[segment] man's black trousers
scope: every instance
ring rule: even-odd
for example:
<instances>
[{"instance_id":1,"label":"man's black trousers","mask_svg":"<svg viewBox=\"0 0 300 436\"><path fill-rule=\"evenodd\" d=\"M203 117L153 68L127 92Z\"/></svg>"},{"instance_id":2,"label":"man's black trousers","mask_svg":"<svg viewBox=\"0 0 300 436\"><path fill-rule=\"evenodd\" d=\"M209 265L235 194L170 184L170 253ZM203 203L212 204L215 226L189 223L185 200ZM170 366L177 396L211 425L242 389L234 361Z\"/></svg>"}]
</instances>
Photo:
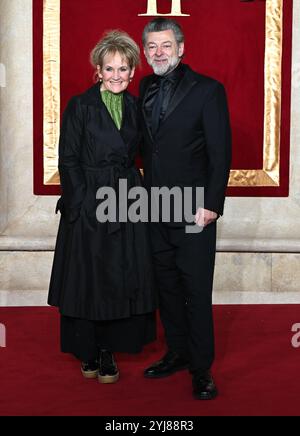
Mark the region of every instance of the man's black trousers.
<instances>
[{"instance_id":1,"label":"man's black trousers","mask_svg":"<svg viewBox=\"0 0 300 436\"><path fill-rule=\"evenodd\" d=\"M216 247L216 223L209 224L201 233L187 234L184 227L178 227L163 223L151 223L151 239L157 283L159 291L160 315L165 331L168 349L175 351L183 357L189 359L191 372L199 370L203 371L210 369L214 359L214 335L212 305L212 294Z\"/></svg>"}]
</instances>

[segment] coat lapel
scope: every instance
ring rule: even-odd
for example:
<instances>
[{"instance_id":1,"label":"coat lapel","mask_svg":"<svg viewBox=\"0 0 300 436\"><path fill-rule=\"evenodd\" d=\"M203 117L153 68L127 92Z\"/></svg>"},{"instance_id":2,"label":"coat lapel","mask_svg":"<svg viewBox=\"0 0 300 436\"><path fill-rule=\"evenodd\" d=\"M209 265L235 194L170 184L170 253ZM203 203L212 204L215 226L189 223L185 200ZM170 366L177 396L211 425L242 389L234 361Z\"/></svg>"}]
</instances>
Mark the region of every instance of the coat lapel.
<instances>
[{"instance_id":1,"label":"coat lapel","mask_svg":"<svg viewBox=\"0 0 300 436\"><path fill-rule=\"evenodd\" d=\"M112 142L111 140L112 148L115 144L117 148L127 148L122 134L124 127L126 116L127 116L125 107L125 103L123 100L123 113L122 118L121 129L119 130L116 125L111 116L106 106L102 100L100 95L99 98L100 110L102 115L106 121L107 125L108 126L112 136Z\"/></svg>"},{"instance_id":2,"label":"coat lapel","mask_svg":"<svg viewBox=\"0 0 300 436\"><path fill-rule=\"evenodd\" d=\"M109 129L112 136L111 142L112 146L117 148L120 150L127 150L126 138L123 137L124 130L126 130L126 126L131 115L129 112L130 110L130 96L124 91L123 110L123 116L122 123L120 131L115 124L109 112L101 98L99 84L97 83L86 92L83 97L83 103L95 107L102 119L104 124L106 124Z\"/></svg>"},{"instance_id":3,"label":"coat lapel","mask_svg":"<svg viewBox=\"0 0 300 436\"><path fill-rule=\"evenodd\" d=\"M180 103L185 97L197 82L197 81L194 77L191 70L186 66L187 69L174 94L170 102L168 107L164 118L162 121L161 125L165 122L167 118L171 115Z\"/></svg>"},{"instance_id":4,"label":"coat lapel","mask_svg":"<svg viewBox=\"0 0 300 436\"><path fill-rule=\"evenodd\" d=\"M137 136L138 132L137 119L137 110L136 103L134 99L128 92L124 92L123 109L123 116L121 128L119 133L127 147L130 142L131 142L133 137Z\"/></svg>"},{"instance_id":5,"label":"coat lapel","mask_svg":"<svg viewBox=\"0 0 300 436\"><path fill-rule=\"evenodd\" d=\"M145 85L145 89L144 94L142 100L142 111L143 117L148 134L152 141L154 140L151 129L150 129L148 125L146 112L145 109L145 104L149 87L152 85L155 76L153 75L152 75L148 77L150 78L149 79Z\"/></svg>"},{"instance_id":6,"label":"coat lapel","mask_svg":"<svg viewBox=\"0 0 300 436\"><path fill-rule=\"evenodd\" d=\"M187 65L183 65L185 72L171 100L163 120L160 125L159 130L161 129L164 123L167 119L174 111L189 92L197 82L196 77L191 69ZM154 143L155 139L152 134L151 129L150 130L148 124L146 121L145 103L147 96L147 90L151 85L153 81L154 75L150 75L148 81L145 85L145 91L142 100L142 111L146 126L149 136Z\"/></svg>"}]
</instances>

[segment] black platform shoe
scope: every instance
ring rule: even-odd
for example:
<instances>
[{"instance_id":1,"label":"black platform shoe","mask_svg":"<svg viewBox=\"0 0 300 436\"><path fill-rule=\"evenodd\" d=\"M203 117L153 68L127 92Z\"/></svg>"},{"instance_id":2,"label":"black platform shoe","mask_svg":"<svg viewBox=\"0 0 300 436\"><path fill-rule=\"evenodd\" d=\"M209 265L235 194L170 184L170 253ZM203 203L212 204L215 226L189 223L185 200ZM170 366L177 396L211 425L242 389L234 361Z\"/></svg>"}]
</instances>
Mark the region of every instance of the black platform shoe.
<instances>
[{"instance_id":1,"label":"black platform shoe","mask_svg":"<svg viewBox=\"0 0 300 436\"><path fill-rule=\"evenodd\" d=\"M148 368L144 372L144 377L149 378L161 378L169 376L181 370L187 369L189 364L188 361L180 356L175 352L169 351L161 360L155 363Z\"/></svg>"},{"instance_id":2,"label":"black platform shoe","mask_svg":"<svg viewBox=\"0 0 300 436\"><path fill-rule=\"evenodd\" d=\"M109 351L105 350L101 350L100 353L99 364L99 368L98 379L100 383L108 384L117 382L119 378L119 371L115 362L113 354Z\"/></svg>"},{"instance_id":3,"label":"black platform shoe","mask_svg":"<svg viewBox=\"0 0 300 436\"><path fill-rule=\"evenodd\" d=\"M99 362L96 360L92 361L84 362L81 363L81 371L83 376L88 379L93 379L97 378L99 371Z\"/></svg>"},{"instance_id":4,"label":"black platform shoe","mask_svg":"<svg viewBox=\"0 0 300 436\"><path fill-rule=\"evenodd\" d=\"M218 392L216 386L212 377L210 371L200 372L199 371L194 373L193 378L193 394L195 399L204 400L211 400L216 398L218 394Z\"/></svg>"}]
</instances>

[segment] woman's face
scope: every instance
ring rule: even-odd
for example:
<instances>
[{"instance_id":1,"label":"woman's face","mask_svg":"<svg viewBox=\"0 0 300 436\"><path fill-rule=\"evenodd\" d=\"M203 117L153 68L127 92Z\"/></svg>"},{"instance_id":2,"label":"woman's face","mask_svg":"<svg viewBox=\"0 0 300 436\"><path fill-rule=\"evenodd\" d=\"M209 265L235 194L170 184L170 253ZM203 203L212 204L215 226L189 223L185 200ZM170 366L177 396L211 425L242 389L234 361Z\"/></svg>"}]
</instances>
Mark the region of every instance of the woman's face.
<instances>
[{"instance_id":1,"label":"woman's face","mask_svg":"<svg viewBox=\"0 0 300 436\"><path fill-rule=\"evenodd\" d=\"M99 77L102 80L101 91L108 90L115 94L121 93L127 88L129 83L133 77L135 69L130 69L127 60L121 57L121 56L118 52L114 54L109 54L106 56L104 58L102 67L98 66L97 68Z\"/></svg>"}]
</instances>

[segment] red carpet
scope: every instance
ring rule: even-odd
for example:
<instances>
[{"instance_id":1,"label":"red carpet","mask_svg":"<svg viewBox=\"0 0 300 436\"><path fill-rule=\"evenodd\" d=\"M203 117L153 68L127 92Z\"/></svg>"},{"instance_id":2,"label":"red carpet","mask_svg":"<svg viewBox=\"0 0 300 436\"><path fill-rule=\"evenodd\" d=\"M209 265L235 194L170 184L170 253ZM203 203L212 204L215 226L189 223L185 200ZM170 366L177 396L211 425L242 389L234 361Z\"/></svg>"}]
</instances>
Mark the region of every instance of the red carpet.
<instances>
[{"instance_id":1,"label":"red carpet","mask_svg":"<svg viewBox=\"0 0 300 436\"><path fill-rule=\"evenodd\" d=\"M162 336L155 345L148 346L142 355L135 356L121 355L117 356L121 374L121 380L115 385L101 385L95 380L84 380L81 375L78 362L70 356L61 354L59 348L58 314L55 310L47 308L0 308L0 322L6 326L7 336L7 348L0 348L0 416L19 415L39 416L52 415L149 416L188 416L277 415L300 416L300 348L293 348L291 344L292 332L292 325L300 322L300 306L295 305L269 306L215 306L215 313L217 354L213 372L221 395L213 402L202 402L193 399L191 393L191 380L188 372L181 372L169 378L157 380L147 380L142 377L143 368L161 356L164 351Z\"/></svg>"}]
</instances>

